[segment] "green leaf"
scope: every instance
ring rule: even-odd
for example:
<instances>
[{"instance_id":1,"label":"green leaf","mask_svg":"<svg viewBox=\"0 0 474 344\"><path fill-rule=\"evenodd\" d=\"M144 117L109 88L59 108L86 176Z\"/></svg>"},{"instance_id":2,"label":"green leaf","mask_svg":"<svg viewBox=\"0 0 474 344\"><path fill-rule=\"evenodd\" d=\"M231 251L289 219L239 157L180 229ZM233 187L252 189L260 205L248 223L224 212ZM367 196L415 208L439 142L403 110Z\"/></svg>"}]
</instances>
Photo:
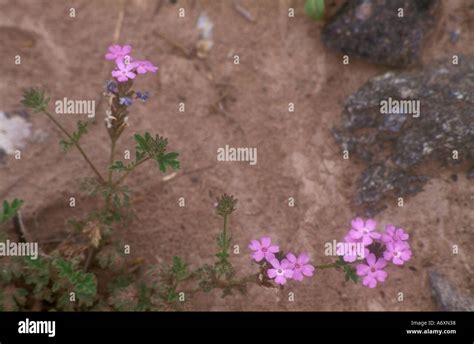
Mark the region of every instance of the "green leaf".
<instances>
[{"instance_id":1,"label":"green leaf","mask_svg":"<svg viewBox=\"0 0 474 344\"><path fill-rule=\"evenodd\" d=\"M304 9L306 14L307 15L313 19L318 21L324 18L325 8L325 1L323 0L306 0Z\"/></svg>"},{"instance_id":2,"label":"green leaf","mask_svg":"<svg viewBox=\"0 0 474 344\"><path fill-rule=\"evenodd\" d=\"M40 112L46 110L47 107L50 100L50 98L45 96L45 94L43 90L31 88L24 92L22 101L21 102L25 107L30 108L34 110L34 112Z\"/></svg>"},{"instance_id":3,"label":"green leaf","mask_svg":"<svg viewBox=\"0 0 474 344\"><path fill-rule=\"evenodd\" d=\"M359 277L356 272L356 268L348 263L344 261L342 257L339 257L339 260L335 263L339 269L341 267L344 273L344 278L346 282L351 281L355 283L357 283L359 279Z\"/></svg>"},{"instance_id":4,"label":"green leaf","mask_svg":"<svg viewBox=\"0 0 474 344\"><path fill-rule=\"evenodd\" d=\"M61 259L55 260L55 266L58 268L60 276L68 280L68 281L73 287L76 294L77 299L79 303L87 306L91 306L95 302L97 291L97 283L95 275L91 273L85 273L81 271L75 271L72 262Z\"/></svg>"},{"instance_id":5,"label":"green leaf","mask_svg":"<svg viewBox=\"0 0 474 344\"><path fill-rule=\"evenodd\" d=\"M15 215L19 209L20 209L24 202L21 200L15 198L10 205L6 199L3 203L3 210L0 214L0 225L3 224L10 219L15 216Z\"/></svg>"},{"instance_id":6,"label":"green leaf","mask_svg":"<svg viewBox=\"0 0 474 344\"><path fill-rule=\"evenodd\" d=\"M126 165L121 161L116 161L108 168L111 170L121 172L126 171L131 169L133 165L132 164Z\"/></svg>"},{"instance_id":7,"label":"green leaf","mask_svg":"<svg viewBox=\"0 0 474 344\"><path fill-rule=\"evenodd\" d=\"M41 299L49 297L45 293L48 289L49 281L50 283L51 274L49 262L45 259L38 257L38 259L33 259L30 257L25 257L24 259L26 271L25 270L24 279L26 284L34 286L33 292L37 298Z\"/></svg>"},{"instance_id":8,"label":"green leaf","mask_svg":"<svg viewBox=\"0 0 474 344\"><path fill-rule=\"evenodd\" d=\"M167 167L171 167L174 171L180 168L180 164L178 160L176 159L179 155L180 154L173 152L171 152L166 154L163 153L159 155L156 159L159 165L160 170L165 173Z\"/></svg>"},{"instance_id":9,"label":"green leaf","mask_svg":"<svg viewBox=\"0 0 474 344\"><path fill-rule=\"evenodd\" d=\"M77 131L76 131L71 134L72 140L67 140L63 139L59 142L61 149L65 152L75 145L82 137L84 135L88 133L88 128L89 122L84 122L80 120L77 123Z\"/></svg>"},{"instance_id":10,"label":"green leaf","mask_svg":"<svg viewBox=\"0 0 474 344\"><path fill-rule=\"evenodd\" d=\"M180 164L177 158L180 154L173 152L166 153L166 150L168 142L166 138L161 137L157 135L153 138L147 131L143 136L139 134L135 134L134 137L136 144L136 162L137 162L145 158L151 158L157 161L160 169L162 172L166 172L167 167L171 167L174 171L175 170L180 168Z\"/></svg>"},{"instance_id":11,"label":"green leaf","mask_svg":"<svg viewBox=\"0 0 474 344\"><path fill-rule=\"evenodd\" d=\"M135 133L134 138L137 144L136 148L137 150L146 151L147 149L147 144L145 138L138 134L136 134Z\"/></svg>"},{"instance_id":12,"label":"green leaf","mask_svg":"<svg viewBox=\"0 0 474 344\"><path fill-rule=\"evenodd\" d=\"M26 289L22 288L17 288L13 296L15 300L18 305L23 306L25 305L27 300L28 292Z\"/></svg>"},{"instance_id":13,"label":"green leaf","mask_svg":"<svg viewBox=\"0 0 474 344\"><path fill-rule=\"evenodd\" d=\"M177 256L173 256L173 263L171 269L172 272L178 281L184 278L188 275L188 271L187 266L181 258Z\"/></svg>"}]
</instances>

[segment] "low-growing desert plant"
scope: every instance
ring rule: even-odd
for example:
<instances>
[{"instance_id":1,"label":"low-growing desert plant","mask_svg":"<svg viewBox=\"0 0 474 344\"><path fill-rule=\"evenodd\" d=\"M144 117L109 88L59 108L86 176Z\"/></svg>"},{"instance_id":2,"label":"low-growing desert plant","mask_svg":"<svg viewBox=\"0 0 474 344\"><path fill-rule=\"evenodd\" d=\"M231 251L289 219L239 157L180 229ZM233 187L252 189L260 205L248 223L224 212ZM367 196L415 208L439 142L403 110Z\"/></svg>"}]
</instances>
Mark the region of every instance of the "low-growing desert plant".
<instances>
[{"instance_id":1,"label":"low-growing desert plant","mask_svg":"<svg viewBox=\"0 0 474 344\"><path fill-rule=\"evenodd\" d=\"M48 110L49 98L41 89L30 89L25 92L22 103L35 112L45 114L64 134L59 146L65 151L76 148L94 175L82 181L82 187L89 195L103 198L102 207L80 219L70 219L70 234L47 252L42 248L38 250L36 257L4 255L0 260L0 310L126 310L145 311L182 309L188 299L201 292L207 293L213 290L221 290L223 298L235 292L245 294L250 284L266 288L282 289L288 282L302 282L322 269L333 269L343 272L346 281L358 282L360 277L365 286L372 288L385 281L388 276L384 269L388 262L401 266L412 257L407 232L388 224L383 233L377 233L375 220L354 219L340 251L333 253L337 258L330 264L313 265L309 253L284 251L267 236L252 240L248 247L256 269L250 275L240 276L232 263L231 254L232 241L230 219L236 210L238 201L234 196L225 194L216 200L216 213L222 220L222 228L216 237L215 261L198 267L176 255L169 266L153 266L145 270L141 261L131 261L113 230L118 223L133 220L128 188L124 184L127 177L139 167L149 161L154 161L162 172L179 169L178 153L168 151L168 140L158 135L135 134L135 160L128 162L116 159L116 145L128 125L129 110L135 100L146 101L148 93L133 90L136 75L156 72L158 68L148 61L135 60L130 55L132 47L115 45L109 48L106 59L116 61L112 75L114 79L106 82L104 94L108 102L105 123L110 139L110 153L107 172L101 173L82 148L80 141L88 133L89 123L79 121L75 132L69 133ZM19 215L23 201L16 199L11 202L4 201L0 218L0 225L4 225L13 219L23 242L31 239ZM0 248L5 248L8 240L5 232L1 232ZM345 250L347 246L360 247L359 251Z\"/></svg>"}]
</instances>

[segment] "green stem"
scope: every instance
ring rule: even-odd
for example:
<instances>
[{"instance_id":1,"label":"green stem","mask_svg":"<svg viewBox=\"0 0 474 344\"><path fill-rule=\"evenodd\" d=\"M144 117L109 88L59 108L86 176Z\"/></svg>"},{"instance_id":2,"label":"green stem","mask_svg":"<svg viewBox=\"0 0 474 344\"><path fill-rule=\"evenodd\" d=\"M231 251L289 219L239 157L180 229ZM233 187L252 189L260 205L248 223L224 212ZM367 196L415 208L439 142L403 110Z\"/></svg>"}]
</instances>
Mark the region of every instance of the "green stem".
<instances>
[{"instance_id":1,"label":"green stem","mask_svg":"<svg viewBox=\"0 0 474 344\"><path fill-rule=\"evenodd\" d=\"M110 168L114 161L115 150L116 146L116 141L117 140L113 139L111 141L111 149L109 161L109 166L108 179L108 183L111 184L112 180L113 171Z\"/></svg>"},{"instance_id":2,"label":"green stem","mask_svg":"<svg viewBox=\"0 0 474 344\"><path fill-rule=\"evenodd\" d=\"M227 253L227 219L228 215L226 213L224 216L223 233L223 252L222 252L223 254Z\"/></svg>"},{"instance_id":3,"label":"green stem","mask_svg":"<svg viewBox=\"0 0 474 344\"><path fill-rule=\"evenodd\" d=\"M113 186L117 186L126 179L129 174L137 167L143 163L151 159L151 157L149 156L145 158L136 163L128 170L117 180L111 185Z\"/></svg>"},{"instance_id":4,"label":"green stem","mask_svg":"<svg viewBox=\"0 0 474 344\"><path fill-rule=\"evenodd\" d=\"M75 146L88 164L99 179L102 183L106 183L104 179L92 162L90 160L80 145L67 131L47 110L43 110L43 111L52 122L62 131Z\"/></svg>"},{"instance_id":5,"label":"green stem","mask_svg":"<svg viewBox=\"0 0 474 344\"><path fill-rule=\"evenodd\" d=\"M113 172L110 168L114 161L115 151L116 144L116 140L117 139L113 138L111 140L111 149L109 161L109 169L108 173L107 184L110 186L112 186L112 180ZM105 206L107 211L109 210L110 202L111 195L109 194L106 199L106 204Z\"/></svg>"},{"instance_id":6,"label":"green stem","mask_svg":"<svg viewBox=\"0 0 474 344\"><path fill-rule=\"evenodd\" d=\"M325 269L336 268L340 267L335 263L331 263L333 264L328 264L314 265L315 269L322 269L320 270Z\"/></svg>"}]
</instances>

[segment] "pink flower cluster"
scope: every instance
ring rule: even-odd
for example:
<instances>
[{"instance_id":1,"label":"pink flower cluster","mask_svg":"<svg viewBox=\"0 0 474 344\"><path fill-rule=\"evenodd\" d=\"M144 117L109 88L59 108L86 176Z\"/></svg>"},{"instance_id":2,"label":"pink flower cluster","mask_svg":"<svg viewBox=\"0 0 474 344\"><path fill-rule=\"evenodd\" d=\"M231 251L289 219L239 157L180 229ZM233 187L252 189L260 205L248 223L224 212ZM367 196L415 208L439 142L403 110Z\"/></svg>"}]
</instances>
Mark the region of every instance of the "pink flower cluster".
<instances>
[{"instance_id":1,"label":"pink flower cluster","mask_svg":"<svg viewBox=\"0 0 474 344\"><path fill-rule=\"evenodd\" d=\"M388 275L384 269L389 261L396 265L400 266L411 259L412 253L408 242L409 236L403 229L397 228L391 224L386 225L383 233L376 232L376 221L372 219L365 221L359 217L351 221L351 228L343 240L348 243L361 243L365 246L364 256L366 261L365 264L358 264L356 267L356 272L358 276L363 277L363 285L371 288L375 288L378 282L384 282ZM342 258L347 262L354 262L357 256L345 256ZM381 254L378 258L374 250L377 246L381 248Z\"/></svg>"},{"instance_id":2,"label":"pink flower cluster","mask_svg":"<svg viewBox=\"0 0 474 344\"><path fill-rule=\"evenodd\" d=\"M118 45L113 45L108 48L108 53L104 56L108 60L114 60L116 64L115 68L111 73L113 77L117 79L118 82L124 82L130 79L134 79L137 74L144 74L148 72L155 73L159 68L155 66L149 61L145 60L136 60L132 57L130 55L132 48L130 45L126 45L122 46Z\"/></svg>"},{"instance_id":3,"label":"pink flower cluster","mask_svg":"<svg viewBox=\"0 0 474 344\"><path fill-rule=\"evenodd\" d=\"M274 279L275 283L282 285L286 284L288 279L292 279L298 281L302 281L306 277L312 277L315 269L309 262L309 257L307 254L303 253L297 256L292 253L288 253L281 261L274 255L280 251L279 246L272 244L270 237L263 237L259 240L252 240L248 247L253 251L252 258L257 262L261 262L266 261L272 266L267 270L267 274L270 279Z\"/></svg>"}]
</instances>

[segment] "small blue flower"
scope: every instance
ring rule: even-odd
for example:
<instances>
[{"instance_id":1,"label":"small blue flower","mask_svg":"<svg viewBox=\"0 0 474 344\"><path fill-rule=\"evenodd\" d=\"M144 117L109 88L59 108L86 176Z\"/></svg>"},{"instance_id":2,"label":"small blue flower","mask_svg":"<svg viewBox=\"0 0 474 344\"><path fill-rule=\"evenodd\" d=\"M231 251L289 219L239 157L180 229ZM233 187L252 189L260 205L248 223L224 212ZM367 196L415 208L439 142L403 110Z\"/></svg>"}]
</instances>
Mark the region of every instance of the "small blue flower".
<instances>
[{"instance_id":1,"label":"small blue flower","mask_svg":"<svg viewBox=\"0 0 474 344\"><path fill-rule=\"evenodd\" d=\"M110 80L107 80L105 83L104 87L106 91L110 93L117 92L117 85L114 81Z\"/></svg>"},{"instance_id":2,"label":"small blue flower","mask_svg":"<svg viewBox=\"0 0 474 344\"><path fill-rule=\"evenodd\" d=\"M136 92L136 97L144 102L149 98L149 93L147 92Z\"/></svg>"},{"instance_id":3,"label":"small blue flower","mask_svg":"<svg viewBox=\"0 0 474 344\"><path fill-rule=\"evenodd\" d=\"M132 99L129 97L122 97L119 99L119 103L122 105L124 105L128 107L132 105Z\"/></svg>"}]
</instances>

